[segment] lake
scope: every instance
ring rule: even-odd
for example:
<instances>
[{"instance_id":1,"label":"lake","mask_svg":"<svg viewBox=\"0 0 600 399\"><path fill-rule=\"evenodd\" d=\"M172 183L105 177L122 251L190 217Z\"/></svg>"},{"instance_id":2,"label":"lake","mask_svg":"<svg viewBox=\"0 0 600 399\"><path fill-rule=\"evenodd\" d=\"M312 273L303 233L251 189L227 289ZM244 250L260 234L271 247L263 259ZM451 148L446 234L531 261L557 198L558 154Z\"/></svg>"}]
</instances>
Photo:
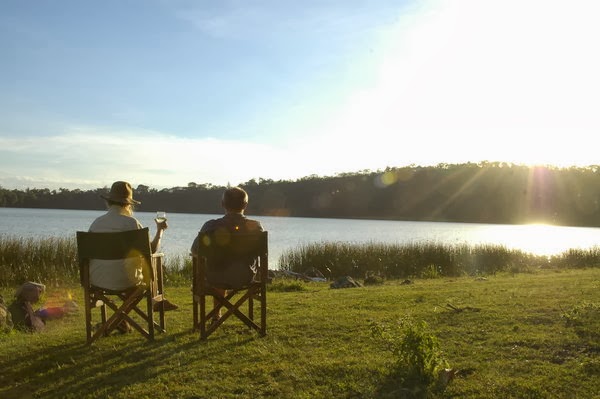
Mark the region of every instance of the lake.
<instances>
[{"instance_id":1,"label":"lake","mask_svg":"<svg viewBox=\"0 0 600 399\"><path fill-rule=\"evenodd\" d=\"M279 256L285 251L296 248L301 245L317 242L339 242L366 243L370 242L401 243L432 242L446 244L495 244L539 255L549 255L558 254L572 248L590 248L600 244L600 228L572 227L541 225L502 225L467 223L450 223L312 218L275 217L256 217L269 232L269 255L271 267L277 267ZM92 221L105 211L0 208L0 234L21 237L40 237L75 236L76 230L87 231ZM161 250L167 255L187 255L192 241L205 221L222 215L170 213L168 219L169 228L164 234ZM145 226L149 226L152 235L155 231L154 212L136 212L135 217Z\"/></svg>"}]
</instances>

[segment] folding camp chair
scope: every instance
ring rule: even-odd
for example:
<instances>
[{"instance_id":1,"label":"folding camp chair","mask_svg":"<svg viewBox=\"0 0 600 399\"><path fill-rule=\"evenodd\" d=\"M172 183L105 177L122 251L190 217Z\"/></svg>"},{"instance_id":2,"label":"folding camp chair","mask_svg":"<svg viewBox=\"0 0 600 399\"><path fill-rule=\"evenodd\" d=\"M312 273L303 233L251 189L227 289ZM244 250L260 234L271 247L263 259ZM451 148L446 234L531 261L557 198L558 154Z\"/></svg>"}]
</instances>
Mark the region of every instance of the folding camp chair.
<instances>
[{"instance_id":1,"label":"folding camp chair","mask_svg":"<svg viewBox=\"0 0 600 399\"><path fill-rule=\"evenodd\" d=\"M268 232L222 234L218 231L214 233L199 233L199 240L198 257L193 257L193 277L192 281L193 303L193 330L200 330L200 338L204 340L210 335L230 316L234 315L250 328L255 329L263 337L266 333L266 284L268 276ZM250 280L236 285L210 282L211 269L227 267L236 264L248 264L253 262L257 268L256 273ZM254 321L254 300L260 303L260 325ZM215 297L215 305L209 310L206 306L206 295ZM220 318L216 318L221 308L225 308L225 312ZM247 314L241 310L242 305L248 303ZM227 290L223 297L219 289Z\"/></svg>"},{"instance_id":2,"label":"folding camp chair","mask_svg":"<svg viewBox=\"0 0 600 399\"><path fill-rule=\"evenodd\" d=\"M77 245L79 261L81 282L84 292L87 343L90 344L100 336L107 336L119 326L123 321L127 322L149 340L153 340L156 326L161 332L165 332L162 259L164 254L152 254L150 244L148 227L136 230L110 233L84 232L77 232ZM91 285L89 275L89 259L97 259L110 260L127 258L138 258L142 263L145 284L136 286L123 291L105 289ZM92 310L99 307L101 322L94 333L92 325ZM154 304L158 304L159 324L154 321ZM146 311L142 310L137 304L146 299ZM111 317L107 319L107 307L113 311ZM130 313L139 315L135 319L131 317Z\"/></svg>"}]
</instances>

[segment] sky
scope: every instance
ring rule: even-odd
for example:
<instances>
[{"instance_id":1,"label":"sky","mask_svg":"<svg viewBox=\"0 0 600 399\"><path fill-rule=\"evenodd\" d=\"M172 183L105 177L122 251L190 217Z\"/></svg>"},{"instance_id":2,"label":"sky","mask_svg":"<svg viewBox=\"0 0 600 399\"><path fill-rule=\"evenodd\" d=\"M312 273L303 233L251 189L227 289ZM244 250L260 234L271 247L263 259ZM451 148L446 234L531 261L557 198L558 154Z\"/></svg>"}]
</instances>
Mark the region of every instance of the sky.
<instances>
[{"instance_id":1,"label":"sky","mask_svg":"<svg viewBox=\"0 0 600 399\"><path fill-rule=\"evenodd\" d=\"M35 1L1 0L0 9L0 187L7 188L93 189L107 186L119 179L156 188L184 186L191 182L233 186L254 179L293 180L312 175L324 176L394 167L489 161L564 167L598 165L597 138L600 131L600 23L600 2L593 0L305 0L222 0L218 1L168 0L41 0Z\"/></svg>"}]
</instances>

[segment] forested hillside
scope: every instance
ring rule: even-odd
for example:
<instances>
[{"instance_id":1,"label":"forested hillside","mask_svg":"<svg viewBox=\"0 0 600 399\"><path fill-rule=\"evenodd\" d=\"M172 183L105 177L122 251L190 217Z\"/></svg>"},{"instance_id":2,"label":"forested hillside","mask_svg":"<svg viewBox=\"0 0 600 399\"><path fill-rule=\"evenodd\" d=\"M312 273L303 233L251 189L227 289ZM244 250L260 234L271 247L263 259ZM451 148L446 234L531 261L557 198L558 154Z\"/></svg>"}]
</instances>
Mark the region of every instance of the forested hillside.
<instances>
[{"instance_id":1,"label":"forested hillside","mask_svg":"<svg viewBox=\"0 0 600 399\"><path fill-rule=\"evenodd\" d=\"M252 180L240 184L250 195L248 214L314 217L476 222L513 224L537 222L579 226L600 226L600 166L581 168L530 167L503 163L469 163L456 165L442 164L432 167L411 167L388 168L384 171L364 171L327 177L311 176L294 181ZM165 210L169 212L202 213L221 213L220 197L224 187L190 182L187 186L158 190L142 184L136 186L134 197L143 202L137 209L143 211ZM42 189L10 190L0 188L0 206L8 207L83 209L103 209L104 204L98 195L109 190L105 187L93 190Z\"/></svg>"}]
</instances>

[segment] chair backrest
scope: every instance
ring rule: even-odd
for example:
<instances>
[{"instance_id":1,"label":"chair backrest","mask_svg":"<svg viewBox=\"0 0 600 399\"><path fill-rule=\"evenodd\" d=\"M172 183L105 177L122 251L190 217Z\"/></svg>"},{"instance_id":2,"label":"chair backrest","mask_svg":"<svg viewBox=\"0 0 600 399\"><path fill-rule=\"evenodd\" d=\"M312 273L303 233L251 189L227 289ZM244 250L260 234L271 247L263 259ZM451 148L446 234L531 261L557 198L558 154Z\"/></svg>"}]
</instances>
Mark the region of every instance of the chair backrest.
<instances>
[{"instance_id":1,"label":"chair backrest","mask_svg":"<svg viewBox=\"0 0 600 399\"><path fill-rule=\"evenodd\" d=\"M232 285L232 289L237 285L243 285L252 278L250 267L256 265L260 267L260 273L265 273L265 276L259 275L261 279L266 278L268 253L268 232L254 232L232 233L222 230L218 230L214 232L199 233L199 239L198 256L206 258L207 265L207 278L210 282L227 285ZM237 273L237 277L232 275ZM224 273L230 276L222 275Z\"/></svg>"},{"instance_id":2,"label":"chair backrest","mask_svg":"<svg viewBox=\"0 0 600 399\"><path fill-rule=\"evenodd\" d=\"M268 232L264 231L260 232L244 233L230 233L226 231L218 230L217 231L205 233L199 233L199 241L198 255L208 258L232 258L237 259L245 257L250 257L255 258L266 255L268 250Z\"/></svg>"},{"instance_id":3,"label":"chair backrest","mask_svg":"<svg viewBox=\"0 0 600 399\"><path fill-rule=\"evenodd\" d=\"M103 233L77 231L77 248L79 261L81 271L90 259L100 259L104 260L121 259L140 257L143 259L143 270L144 276L148 276L153 279L151 263L152 254L150 245L149 232L148 228L118 232Z\"/></svg>"}]
</instances>

